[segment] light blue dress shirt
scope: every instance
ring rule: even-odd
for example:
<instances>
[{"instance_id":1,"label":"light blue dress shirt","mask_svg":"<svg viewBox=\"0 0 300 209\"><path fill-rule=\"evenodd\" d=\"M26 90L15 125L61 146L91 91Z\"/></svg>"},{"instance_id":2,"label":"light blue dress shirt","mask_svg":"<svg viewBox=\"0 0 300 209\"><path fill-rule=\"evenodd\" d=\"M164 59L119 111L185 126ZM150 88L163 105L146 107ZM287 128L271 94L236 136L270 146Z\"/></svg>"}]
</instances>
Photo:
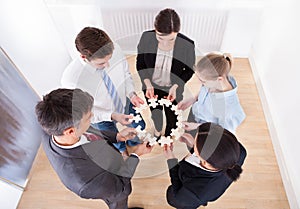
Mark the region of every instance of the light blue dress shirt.
<instances>
[{"instance_id":1,"label":"light blue dress shirt","mask_svg":"<svg viewBox=\"0 0 300 209\"><path fill-rule=\"evenodd\" d=\"M209 92L209 88L202 86L198 97L198 101L192 105L192 109L194 117L196 122L201 123L208 122L212 122L220 125L224 128L228 130L233 133L235 133L236 129L242 122L245 118L245 114L240 104L237 93L237 84L235 80L232 76L228 76L228 79L233 88L232 90L224 92Z\"/></svg>"}]
</instances>

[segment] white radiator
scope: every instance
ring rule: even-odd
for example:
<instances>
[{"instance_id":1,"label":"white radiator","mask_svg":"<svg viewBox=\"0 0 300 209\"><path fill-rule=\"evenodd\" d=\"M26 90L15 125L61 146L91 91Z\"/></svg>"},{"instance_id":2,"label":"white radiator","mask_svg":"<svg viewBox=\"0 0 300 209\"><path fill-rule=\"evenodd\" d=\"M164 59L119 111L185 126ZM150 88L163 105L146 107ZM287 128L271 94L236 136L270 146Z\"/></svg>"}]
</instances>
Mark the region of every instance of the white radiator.
<instances>
[{"instance_id":1,"label":"white radiator","mask_svg":"<svg viewBox=\"0 0 300 209\"><path fill-rule=\"evenodd\" d=\"M221 46L226 26L228 14L228 10L214 10L210 9L192 10L184 9L186 10L176 10L180 16L181 20L181 32L195 41L197 54L199 55L206 52L213 51L219 51ZM145 10L143 11L139 10L124 9L120 10L102 10L102 19L104 28L115 41L120 45L124 52L129 54L136 53L136 48L142 32L149 29L154 29L154 19L159 10Z\"/></svg>"}]
</instances>

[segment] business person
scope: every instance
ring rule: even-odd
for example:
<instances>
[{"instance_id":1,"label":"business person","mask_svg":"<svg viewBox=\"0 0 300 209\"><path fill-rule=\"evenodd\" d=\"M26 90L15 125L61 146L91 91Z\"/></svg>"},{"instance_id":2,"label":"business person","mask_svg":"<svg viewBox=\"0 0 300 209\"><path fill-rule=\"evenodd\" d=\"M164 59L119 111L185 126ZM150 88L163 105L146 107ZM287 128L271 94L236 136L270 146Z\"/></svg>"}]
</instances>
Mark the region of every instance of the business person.
<instances>
[{"instance_id":1,"label":"business person","mask_svg":"<svg viewBox=\"0 0 300 209\"><path fill-rule=\"evenodd\" d=\"M99 130L93 128L89 129L92 116L93 98L90 94L79 89L57 89L44 96L42 100L36 106L36 113L38 120L44 131L48 134L43 141L43 146L46 154L50 162L63 184L70 190L82 198L91 199L100 199L104 200L110 209L127 209L128 196L131 192L131 179L139 162L139 156L152 150L144 144L140 144L130 149L128 158L124 161L122 156L116 148L111 144L119 141L123 141L136 135L134 128L127 128L119 133L109 130L100 132Z\"/></svg>"},{"instance_id":2,"label":"business person","mask_svg":"<svg viewBox=\"0 0 300 209\"><path fill-rule=\"evenodd\" d=\"M199 126L195 140L189 133L184 134L180 140L185 143L190 150L190 154L179 162L173 153L172 146L165 146L164 153L167 159L171 181L171 185L167 188L167 200L170 205L178 209L195 209L202 205L205 206L208 202L217 200L226 190L231 184L239 178L242 171L242 166L246 157L246 151L233 134L219 125L212 123L204 123Z\"/></svg>"},{"instance_id":3,"label":"business person","mask_svg":"<svg viewBox=\"0 0 300 209\"><path fill-rule=\"evenodd\" d=\"M119 47L112 41L105 31L94 27L84 27L77 35L75 41L76 47L81 56L71 62L65 70L61 80L62 87L67 88L79 88L90 93L94 98L94 102L92 123L93 127L102 130L111 130L113 129L117 131L116 122L118 122L123 125L130 125L132 116L125 112L126 103L129 102L133 106L138 106L144 103L142 99L138 97L134 89L134 84L131 76L126 58ZM120 142L113 144L122 152L126 151L126 147L124 142ZM139 141L137 137L135 141Z\"/></svg>"},{"instance_id":4,"label":"business person","mask_svg":"<svg viewBox=\"0 0 300 209\"><path fill-rule=\"evenodd\" d=\"M179 15L172 9L168 8L159 12L155 19L154 25L155 29L153 30L143 32L137 48L138 48L138 52L136 66L138 72L142 83L142 86L146 99L155 98L160 99L163 98L167 98L175 104L183 98L182 94L184 90L184 85L193 76L193 66L195 62L195 47L194 43L191 39L179 32L181 24ZM176 127L176 116L170 107L164 106L167 126L166 124L165 136L170 135L171 129ZM162 106L158 106L155 108L151 108L152 116L156 130L156 135L160 135L162 128Z\"/></svg>"}]
</instances>

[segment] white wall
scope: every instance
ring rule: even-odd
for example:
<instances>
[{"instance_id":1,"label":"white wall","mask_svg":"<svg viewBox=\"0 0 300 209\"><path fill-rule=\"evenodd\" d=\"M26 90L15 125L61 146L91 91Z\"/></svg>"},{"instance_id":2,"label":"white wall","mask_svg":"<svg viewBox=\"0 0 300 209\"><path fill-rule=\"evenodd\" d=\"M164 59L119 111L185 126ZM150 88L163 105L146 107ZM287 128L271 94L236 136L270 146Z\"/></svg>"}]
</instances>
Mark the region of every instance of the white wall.
<instances>
[{"instance_id":1,"label":"white wall","mask_svg":"<svg viewBox=\"0 0 300 209\"><path fill-rule=\"evenodd\" d=\"M69 63L70 58L63 42L56 29L45 5L43 0L28 0L24 1L12 0L1 1L0 12L1 16L0 23L0 27L1 31L0 36L0 44L13 61L39 95L43 95L53 89L58 87L60 84L60 78L65 66Z\"/></svg>"},{"instance_id":2,"label":"white wall","mask_svg":"<svg viewBox=\"0 0 300 209\"><path fill-rule=\"evenodd\" d=\"M94 0L76 1L62 1L44 0L49 10L51 16L58 30L59 34L63 41L72 59L76 59L79 55L75 46L74 41L77 35L83 28L87 26L91 26L95 27L102 28L102 24L101 11Z\"/></svg>"},{"instance_id":3,"label":"white wall","mask_svg":"<svg viewBox=\"0 0 300 209\"><path fill-rule=\"evenodd\" d=\"M197 54L201 55L210 51L219 51L230 52L237 57L248 57L251 46L259 24L259 19L264 0L184 0L163 0L142 1L140 0L128 0L124 1L120 0L92 0L76 1L62 0L58 1L54 0L44 0L47 4L61 36L72 58L76 58L78 54L74 46L74 39L78 32L85 26L94 26L102 28L117 42L126 53L131 54L136 53L136 47L142 31L153 28L154 17L160 10L168 7L173 8L181 15L182 23L182 32L194 40L197 47ZM218 22L216 27L211 26L211 21L209 25L206 20L215 21L222 16L223 14L225 24ZM119 21L119 16L131 23L128 27L123 21ZM139 21L131 20L134 14ZM218 31L214 34L208 31L214 30ZM228 20L226 24L227 16Z\"/></svg>"},{"instance_id":4,"label":"white wall","mask_svg":"<svg viewBox=\"0 0 300 209\"><path fill-rule=\"evenodd\" d=\"M300 147L299 132L300 100L299 85L300 71L299 67L300 45L300 32L299 28L300 10L299 0L288 0L284 1L278 0L270 0L261 19L261 29L254 44L250 57L251 64L254 71L262 101L266 115L279 165L291 208L296 209L300 207L300 177L299 149Z\"/></svg>"},{"instance_id":5,"label":"white wall","mask_svg":"<svg viewBox=\"0 0 300 209\"><path fill-rule=\"evenodd\" d=\"M253 3L250 4L233 6L229 8L228 17L227 23L220 51L225 52L229 52L235 57L248 57L255 37L257 33L260 23L261 14L263 9L263 3L259 2Z\"/></svg>"}]
</instances>

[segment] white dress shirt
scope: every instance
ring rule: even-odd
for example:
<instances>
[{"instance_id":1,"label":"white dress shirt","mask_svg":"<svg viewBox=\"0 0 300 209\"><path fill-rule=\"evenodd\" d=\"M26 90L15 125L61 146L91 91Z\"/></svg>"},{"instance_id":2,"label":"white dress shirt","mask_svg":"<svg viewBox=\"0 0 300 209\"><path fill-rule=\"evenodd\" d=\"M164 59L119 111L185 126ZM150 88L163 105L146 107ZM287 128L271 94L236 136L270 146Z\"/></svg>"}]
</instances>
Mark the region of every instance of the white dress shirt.
<instances>
[{"instance_id":1,"label":"white dress shirt","mask_svg":"<svg viewBox=\"0 0 300 209\"><path fill-rule=\"evenodd\" d=\"M88 141L88 139L83 135L82 135L79 140L79 141L72 145L68 146L64 145L59 145L55 140L53 135L52 138L51 138L54 144L59 147L65 149L71 149L82 145L88 143L90 143L90 141Z\"/></svg>"},{"instance_id":2,"label":"white dress shirt","mask_svg":"<svg viewBox=\"0 0 300 209\"><path fill-rule=\"evenodd\" d=\"M172 83L171 82L171 71L173 55L173 49L169 51L164 51L158 48L157 53L156 59L155 66L152 78L152 82L159 86L170 87Z\"/></svg>"},{"instance_id":3,"label":"white dress shirt","mask_svg":"<svg viewBox=\"0 0 300 209\"><path fill-rule=\"evenodd\" d=\"M94 98L94 105L93 110L94 116L91 123L96 123L104 121L111 121L111 114L115 111L115 107L112 100L110 95L102 79L101 70L93 68L92 66L82 60L82 57L74 60L68 65L63 74L61 81L62 87L67 88L79 88L91 94ZM130 93L134 92L134 86L132 78L126 58L119 47L114 43L115 48L112 57L109 61L109 67L102 69L106 71L115 86L117 90L124 107L126 103L126 95L128 98ZM123 109L124 114L124 108Z\"/></svg>"}]
</instances>

